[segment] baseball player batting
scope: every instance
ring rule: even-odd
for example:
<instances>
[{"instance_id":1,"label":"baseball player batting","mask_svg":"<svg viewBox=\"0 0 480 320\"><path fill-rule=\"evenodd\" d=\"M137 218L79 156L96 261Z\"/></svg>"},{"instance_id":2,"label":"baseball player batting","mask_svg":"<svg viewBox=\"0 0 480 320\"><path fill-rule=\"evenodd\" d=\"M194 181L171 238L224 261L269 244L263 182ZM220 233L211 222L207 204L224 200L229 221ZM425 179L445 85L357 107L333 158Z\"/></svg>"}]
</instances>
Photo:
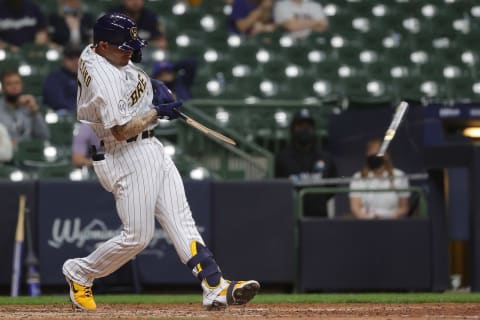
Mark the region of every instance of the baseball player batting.
<instances>
[{"instance_id":1,"label":"baseball player batting","mask_svg":"<svg viewBox=\"0 0 480 320\"><path fill-rule=\"evenodd\" d=\"M182 101L177 101L163 83L156 80L150 80L146 73L131 61L138 62L141 58L141 49L147 42L138 37L136 23L127 16L115 13L101 16L94 25L94 43L83 50L79 63L77 103L77 116L79 120L90 124L101 142L102 152L93 154L94 169L102 186L114 195L118 214L123 224L121 234L107 241L86 257L67 260L63 266L63 272L70 287L70 298L75 308L83 310L96 310L92 289L94 279L109 275L142 251L150 242L154 234L154 218L158 220L172 241L181 260L200 281L203 289L203 305L208 309L222 309L229 305L244 305L255 296L260 287L258 281L233 281L224 279L220 269L196 228L185 194L182 180L171 158L165 153L164 146L151 134L159 118L173 120L179 116L178 109L182 106Z\"/></svg>"}]
</instances>

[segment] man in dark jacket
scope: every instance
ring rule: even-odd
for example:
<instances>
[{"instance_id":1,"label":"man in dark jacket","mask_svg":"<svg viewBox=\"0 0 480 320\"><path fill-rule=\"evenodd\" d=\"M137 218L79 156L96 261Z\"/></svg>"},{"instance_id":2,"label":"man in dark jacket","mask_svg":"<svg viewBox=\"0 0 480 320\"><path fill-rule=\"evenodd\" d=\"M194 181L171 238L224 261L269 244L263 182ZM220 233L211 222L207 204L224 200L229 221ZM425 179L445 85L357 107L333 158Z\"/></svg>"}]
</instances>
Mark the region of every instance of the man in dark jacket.
<instances>
[{"instance_id":1,"label":"man in dark jacket","mask_svg":"<svg viewBox=\"0 0 480 320\"><path fill-rule=\"evenodd\" d=\"M276 155L275 162L275 176L278 178L284 178L288 177L297 182L303 182L308 181L312 182L319 181L323 178L331 178L337 176L337 170L331 156L320 148L315 132L315 120L307 109L303 109L295 114L290 126L291 139L290 144ZM320 194L312 194L304 196L303 211L305 216L327 216L327 201L333 195L322 193Z\"/></svg>"},{"instance_id":2,"label":"man in dark jacket","mask_svg":"<svg viewBox=\"0 0 480 320\"><path fill-rule=\"evenodd\" d=\"M156 63L153 68L152 74L152 78L162 81L172 92L178 100L185 101L192 98L191 88L195 79L197 64L195 59L186 59L174 64L168 61L161 61Z\"/></svg>"},{"instance_id":3,"label":"man in dark jacket","mask_svg":"<svg viewBox=\"0 0 480 320\"><path fill-rule=\"evenodd\" d=\"M159 24L157 14L153 11L145 7L145 0L123 0L121 5L109 11L112 12L116 12L125 14L131 18L136 22L138 30L138 35L140 38L148 41L150 46L160 49L166 49L168 45L165 33L161 25Z\"/></svg>"},{"instance_id":4,"label":"man in dark jacket","mask_svg":"<svg viewBox=\"0 0 480 320\"><path fill-rule=\"evenodd\" d=\"M50 108L56 111L63 110L60 112L69 112L73 113L76 112L77 82L77 75L78 63L81 52L80 48L72 47L66 47L63 54L63 63L60 68L51 72L47 77L44 83L43 90L43 95L44 103Z\"/></svg>"}]
</instances>

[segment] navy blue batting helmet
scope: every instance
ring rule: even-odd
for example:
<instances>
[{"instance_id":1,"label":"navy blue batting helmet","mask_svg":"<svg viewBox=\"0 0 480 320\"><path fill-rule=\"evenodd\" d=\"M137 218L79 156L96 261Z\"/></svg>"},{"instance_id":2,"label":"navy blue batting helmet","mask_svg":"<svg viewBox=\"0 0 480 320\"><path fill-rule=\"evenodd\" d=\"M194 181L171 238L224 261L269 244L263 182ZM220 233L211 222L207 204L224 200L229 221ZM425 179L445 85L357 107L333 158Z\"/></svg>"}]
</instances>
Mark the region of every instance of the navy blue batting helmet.
<instances>
[{"instance_id":1,"label":"navy blue batting helmet","mask_svg":"<svg viewBox=\"0 0 480 320\"><path fill-rule=\"evenodd\" d=\"M93 31L94 43L96 44L100 41L105 41L113 45L117 45L119 49L133 51L138 50L146 45L146 41L139 38L136 23L129 17L120 13L113 13L104 15L97 20L94 26L94 33Z\"/></svg>"}]
</instances>

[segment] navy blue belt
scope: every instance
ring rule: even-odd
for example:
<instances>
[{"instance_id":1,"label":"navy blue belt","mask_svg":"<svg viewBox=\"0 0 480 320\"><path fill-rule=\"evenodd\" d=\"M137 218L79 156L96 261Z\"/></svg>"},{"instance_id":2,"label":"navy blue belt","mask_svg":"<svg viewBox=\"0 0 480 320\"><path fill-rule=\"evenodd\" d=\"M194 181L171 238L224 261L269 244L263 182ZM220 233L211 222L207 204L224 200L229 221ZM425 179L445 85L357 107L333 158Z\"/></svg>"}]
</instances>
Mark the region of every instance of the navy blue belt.
<instances>
[{"instance_id":1,"label":"navy blue belt","mask_svg":"<svg viewBox=\"0 0 480 320\"><path fill-rule=\"evenodd\" d=\"M152 137L154 132L153 130L145 130L140 134L136 136L130 138L126 140L127 143L131 143L132 142L137 141L139 135L141 135L141 138L139 139L146 139ZM101 139L100 144L103 147L105 145L103 139L102 141Z\"/></svg>"},{"instance_id":2,"label":"navy blue belt","mask_svg":"<svg viewBox=\"0 0 480 320\"><path fill-rule=\"evenodd\" d=\"M148 138L153 137L153 130L146 130L141 133L141 139L145 139ZM137 136L127 139L126 142L128 143L136 141L138 137L138 134Z\"/></svg>"}]
</instances>

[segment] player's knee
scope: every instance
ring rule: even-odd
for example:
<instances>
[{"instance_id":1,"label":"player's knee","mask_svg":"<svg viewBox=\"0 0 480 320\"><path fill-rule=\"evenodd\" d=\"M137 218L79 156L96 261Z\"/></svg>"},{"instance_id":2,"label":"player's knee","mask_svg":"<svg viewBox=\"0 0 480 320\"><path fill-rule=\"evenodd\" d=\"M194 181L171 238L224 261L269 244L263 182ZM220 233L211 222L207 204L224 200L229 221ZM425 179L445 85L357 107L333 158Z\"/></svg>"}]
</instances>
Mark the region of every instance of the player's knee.
<instances>
[{"instance_id":1,"label":"player's knee","mask_svg":"<svg viewBox=\"0 0 480 320\"><path fill-rule=\"evenodd\" d=\"M150 243L154 235L154 228L147 228L139 232L134 232L126 234L125 241L124 240L125 245L137 251L140 251L146 248Z\"/></svg>"}]
</instances>

